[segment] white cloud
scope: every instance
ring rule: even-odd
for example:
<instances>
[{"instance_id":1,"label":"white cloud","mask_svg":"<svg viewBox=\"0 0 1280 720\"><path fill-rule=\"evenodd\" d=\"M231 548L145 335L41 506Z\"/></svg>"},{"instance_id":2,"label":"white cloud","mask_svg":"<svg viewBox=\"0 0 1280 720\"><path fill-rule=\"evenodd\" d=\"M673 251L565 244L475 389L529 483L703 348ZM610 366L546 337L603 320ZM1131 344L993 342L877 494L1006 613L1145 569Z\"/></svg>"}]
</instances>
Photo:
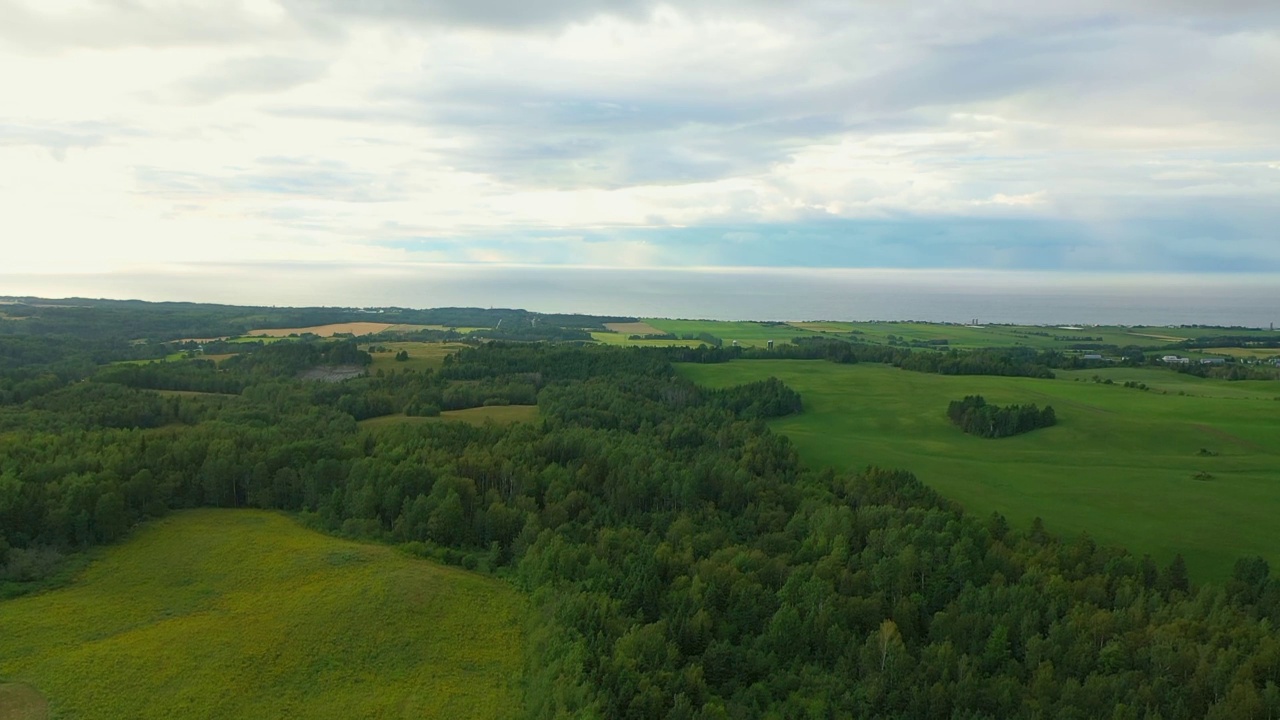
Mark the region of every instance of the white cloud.
<instances>
[{"instance_id":1,"label":"white cloud","mask_svg":"<svg viewBox=\"0 0 1280 720\"><path fill-rule=\"evenodd\" d=\"M677 5L579 0L360 4L309 0L35 2L0 0L0 233L23 244L12 256L19 267L233 260L381 261L402 256L388 245L404 241L439 260L522 262L564 258L629 265L711 261L733 254L734 236L722 233L724 249L657 247L624 232L718 224L797 223L826 218L1029 217L1097 224L1101 235L1162 202L1259 201L1279 196L1280 74L1257 71L1280 65L1280 24L1273 2L1139 2L1120 9L1100 0L1048 6L1001 0L975 7L939 1L903 6L874 2L786 4L705 0ZM563 237L501 246L467 239L549 232ZM1141 262L1137 242L1109 235L1116 257ZM610 242L574 242L568 236L614 228Z\"/></svg>"}]
</instances>

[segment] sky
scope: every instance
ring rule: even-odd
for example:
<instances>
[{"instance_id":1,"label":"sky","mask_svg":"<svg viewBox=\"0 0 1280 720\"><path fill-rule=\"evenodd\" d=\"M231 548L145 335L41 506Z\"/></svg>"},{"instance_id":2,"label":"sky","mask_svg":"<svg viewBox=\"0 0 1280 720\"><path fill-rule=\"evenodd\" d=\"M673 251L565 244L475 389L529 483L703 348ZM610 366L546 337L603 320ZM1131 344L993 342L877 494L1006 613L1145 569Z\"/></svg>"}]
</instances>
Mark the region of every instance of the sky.
<instances>
[{"instance_id":1,"label":"sky","mask_svg":"<svg viewBox=\"0 0 1280 720\"><path fill-rule=\"evenodd\" d=\"M632 268L888 268L1147 273L1280 273L1280 4L1272 0L1080 0L1068 3L934 0L689 0L685 2L529 0L0 0L0 221L5 275L140 273L167 267L267 267L287 263L369 267L435 263Z\"/></svg>"}]
</instances>

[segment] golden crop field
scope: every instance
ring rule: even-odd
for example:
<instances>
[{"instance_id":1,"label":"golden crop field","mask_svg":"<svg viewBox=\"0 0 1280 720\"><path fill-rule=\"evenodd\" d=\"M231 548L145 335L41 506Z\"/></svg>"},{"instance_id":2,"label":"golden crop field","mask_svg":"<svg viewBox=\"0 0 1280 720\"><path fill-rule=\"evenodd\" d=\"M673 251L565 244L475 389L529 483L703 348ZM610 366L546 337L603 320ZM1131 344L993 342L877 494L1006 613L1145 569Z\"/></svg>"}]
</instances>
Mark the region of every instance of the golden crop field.
<instances>
[{"instance_id":1,"label":"golden crop field","mask_svg":"<svg viewBox=\"0 0 1280 720\"><path fill-rule=\"evenodd\" d=\"M611 331L624 335L663 335L665 332L643 321L623 323L604 323L604 326Z\"/></svg>"},{"instance_id":2,"label":"golden crop field","mask_svg":"<svg viewBox=\"0 0 1280 720\"><path fill-rule=\"evenodd\" d=\"M372 322L349 322L298 328L275 328L250 330L246 335L253 337L284 337L309 333L322 337L331 337L337 334L351 334L357 336L371 335L389 331L394 332L411 332L428 329L444 330L444 326L432 325L397 324Z\"/></svg>"}]
</instances>

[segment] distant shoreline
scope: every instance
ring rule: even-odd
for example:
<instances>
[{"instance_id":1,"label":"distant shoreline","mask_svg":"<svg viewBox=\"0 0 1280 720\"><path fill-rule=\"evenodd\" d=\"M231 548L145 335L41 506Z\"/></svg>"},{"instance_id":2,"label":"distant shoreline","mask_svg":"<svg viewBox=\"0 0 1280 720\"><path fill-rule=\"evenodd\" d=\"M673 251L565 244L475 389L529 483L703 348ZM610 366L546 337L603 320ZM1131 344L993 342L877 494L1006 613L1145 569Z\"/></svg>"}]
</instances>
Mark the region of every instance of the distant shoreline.
<instances>
[{"instance_id":1,"label":"distant shoreline","mask_svg":"<svg viewBox=\"0 0 1280 720\"><path fill-rule=\"evenodd\" d=\"M1115 325L1203 325L1266 328L1280 320L1280 276L1245 274L1166 275L954 270L806 269L787 268L655 269L400 264L343 266L315 264L188 266L90 274L0 274L0 294L11 296L88 297L271 306L388 307L516 307L539 312L723 320L925 321L963 324L986 323L1062 326Z\"/></svg>"}]
</instances>

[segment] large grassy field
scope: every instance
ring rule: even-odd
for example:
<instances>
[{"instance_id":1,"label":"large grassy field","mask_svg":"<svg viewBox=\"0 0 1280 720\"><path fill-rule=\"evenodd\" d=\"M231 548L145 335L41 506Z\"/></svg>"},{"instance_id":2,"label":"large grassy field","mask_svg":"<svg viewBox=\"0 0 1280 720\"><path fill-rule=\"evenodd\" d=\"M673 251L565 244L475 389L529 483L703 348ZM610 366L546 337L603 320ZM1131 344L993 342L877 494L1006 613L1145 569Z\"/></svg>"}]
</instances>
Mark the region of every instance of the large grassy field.
<instances>
[{"instance_id":1,"label":"large grassy field","mask_svg":"<svg viewBox=\"0 0 1280 720\"><path fill-rule=\"evenodd\" d=\"M733 322L725 321L648 319L647 323L655 328L678 335L708 333L721 338L728 344L735 340L744 346L764 346L769 339L781 344L797 337L825 336L876 343L948 340L948 347L964 349L1023 346L1032 348L1066 350L1072 345L1093 343L1154 348L1192 338L1227 335L1266 339L1280 338L1280 334L1265 330L1209 328L1124 327L1106 326L1069 327L998 325L966 325L896 321L888 322L799 321L787 323ZM1192 357L1204 356L1193 352Z\"/></svg>"},{"instance_id":2,"label":"large grassy field","mask_svg":"<svg viewBox=\"0 0 1280 720\"><path fill-rule=\"evenodd\" d=\"M1040 515L1052 531L1071 535L1085 531L1101 542L1122 545L1165 561L1181 551L1197 579L1222 579L1239 556L1256 553L1280 564L1280 463L1280 382L1217 382L1161 370L1115 368L1098 371L1060 372L1057 380L921 374L873 364L838 365L820 361L740 361L717 365L681 365L679 371L701 384L723 386L776 376L803 394L805 412L775 421L772 427L793 439L807 463L857 469L870 464L909 469L934 488L980 515L997 509L1023 528ZM1056 409L1059 425L1016 437L992 440L966 435L945 419L947 403L975 393L996 404L1023 403L1050 404ZM1122 387L1125 381L1146 383L1150 391ZM1213 479L1194 479L1202 471ZM1114 384L1093 382L1095 375Z\"/></svg>"},{"instance_id":3,"label":"large grassy field","mask_svg":"<svg viewBox=\"0 0 1280 720\"><path fill-rule=\"evenodd\" d=\"M404 556L392 548L338 540L304 529L286 517L261 511L186 511L142 528L129 542L106 549L73 584L63 589L0 603L0 681L26 684L45 695L54 718L489 718L514 716L518 710L524 598L502 581ZM0 704L10 694L38 712L20 684L0 693Z\"/></svg>"}]
</instances>

